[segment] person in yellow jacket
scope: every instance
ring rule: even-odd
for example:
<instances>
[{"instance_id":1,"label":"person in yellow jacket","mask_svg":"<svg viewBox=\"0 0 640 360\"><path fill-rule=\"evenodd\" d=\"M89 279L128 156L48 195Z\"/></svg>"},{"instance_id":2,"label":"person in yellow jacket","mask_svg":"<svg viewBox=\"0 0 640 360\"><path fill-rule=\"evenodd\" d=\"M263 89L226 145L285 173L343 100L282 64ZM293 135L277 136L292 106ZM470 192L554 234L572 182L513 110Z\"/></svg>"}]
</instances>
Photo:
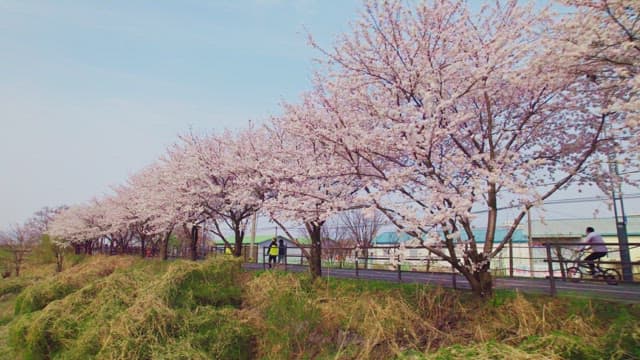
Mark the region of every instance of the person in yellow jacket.
<instances>
[{"instance_id":1,"label":"person in yellow jacket","mask_svg":"<svg viewBox=\"0 0 640 360\"><path fill-rule=\"evenodd\" d=\"M269 260L268 258L269 268L272 268L272 262L275 266L279 252L279 250L278 245L276 241L276 238L273 238L268 248Z\"/></svg>"}]
</instances>

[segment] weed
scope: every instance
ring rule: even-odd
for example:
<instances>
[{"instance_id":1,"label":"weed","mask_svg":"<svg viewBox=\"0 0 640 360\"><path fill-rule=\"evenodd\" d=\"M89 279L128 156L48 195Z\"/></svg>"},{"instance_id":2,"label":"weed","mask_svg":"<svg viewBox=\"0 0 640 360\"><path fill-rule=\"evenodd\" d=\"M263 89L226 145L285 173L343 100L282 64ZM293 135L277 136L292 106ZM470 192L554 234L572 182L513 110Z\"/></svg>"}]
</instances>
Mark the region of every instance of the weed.
<instances>
[{"instance_id":1,"label":"weed","mask_svg":"<svg viewBox=\"0 0 640 360\"><path fill-rule=\"evenodd\" d=\"M209 359L214 358L261 359L453 359L464 358L487 359L555 359L638 358L640 307L580 299L525 295L516 291L499 292L489 301L475 301L468 293L429 286L373 281L330 279L311 280L310 276L274 271L243 274L237 261L219 258L198 263L187 261L166 262L123 257L93 257L58 275L38 275L4 287L5 295L0 295L0 334L7 342L0 341L0 354L6 358L113 359ZM15 315L9 310L15 301ZM31 276L41 270L33 267Z\"/></svg>"}]
</instances>

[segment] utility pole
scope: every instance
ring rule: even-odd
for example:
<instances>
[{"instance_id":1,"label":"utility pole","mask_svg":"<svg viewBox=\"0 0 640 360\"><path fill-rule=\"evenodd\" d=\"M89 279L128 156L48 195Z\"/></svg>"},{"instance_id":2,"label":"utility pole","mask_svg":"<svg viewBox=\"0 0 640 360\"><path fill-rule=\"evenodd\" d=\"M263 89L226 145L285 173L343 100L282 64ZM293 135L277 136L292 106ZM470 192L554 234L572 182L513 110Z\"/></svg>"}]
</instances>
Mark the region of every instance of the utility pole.
<instances>
[{"instance_id":1,"label":"utility pole","mask_svg":"<svg viewBox=\"0 0 640 360\"><path fill-rule=\"evenodd\" d=\"M609 170L612 177L615 173L615 180L617 185L612 178L611 189L618 240L619 244L620 258L622 265L622 277L624 281L633 281L633 275L630 255L628 243L627 225L627 219L624 208L623 194L619 180L619 171L616 159L614 154L609 155Z\"/></svg>"}]
</instances>

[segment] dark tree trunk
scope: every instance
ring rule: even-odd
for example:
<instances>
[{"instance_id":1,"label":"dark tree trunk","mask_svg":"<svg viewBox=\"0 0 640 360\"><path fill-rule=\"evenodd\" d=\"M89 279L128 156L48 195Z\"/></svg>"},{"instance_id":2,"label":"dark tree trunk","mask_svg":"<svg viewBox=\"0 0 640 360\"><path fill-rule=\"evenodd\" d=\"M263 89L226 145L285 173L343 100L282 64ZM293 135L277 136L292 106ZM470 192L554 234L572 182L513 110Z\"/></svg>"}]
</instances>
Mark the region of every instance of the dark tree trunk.
<instances>
[{"instance_id":1,"label":"dark tree trunk","mask_svg":"<svg viewBox=\"0 0 640 360\"><path fill-rule=\"evenodd\" d=\"M191 233L191 241L190 245L191 259L192 260L194 261L198 259L197 252L198 231L198 227L193 225Z\"/></svg>"},{"instance_id":2,"label":"dark tree trunk","mask_svg":"<svg viewBox=\"0 0 640 360\"><path fill-rule=\"evenodd\" d=\"M235 257L240 257L242 254L242 250L244 234L244 231L241 229L240 222L235 222L234 220L234 228L235 242L234 246L233 255Z\"/></svg>"},{"instance_id":3,"label":"dark tree trunk","mask_svg":"<svg viewBox=\"0 0 640 360\"><path fill-rule=\"evenodd\" d=\"M369 249L371 246L371 244L365 244L365 246L363 249L364 265L365 269L368 269L369 255Z\"/></svg>"},{"instance_id":4,"label":"dark tree trunk","mask_svg":"<svg viewBox=\"0 0 640 360\"><path fill-rule=\"evenodd\" d=\"M322 222L318 223L309 223L305 224L311 240L310 258L309 259L310 272L313 279L318 278L322 276L321 259L322 253L321 236Z\"/></svg>"},{"instance_id":5,"label":"dark tree trunk","mask_svg":"<svg viewBox=\"0 0 640 360\"><path fill-rule=\"evenodd\" d=\"M477 271L472 271L467 268L463 267L456 267L465 277L469 283L471 287L472 292L477 296L483 298L488 298L492 296L493 290L493 281L491 273L489 272L490 268L488 264L481 267L476 270Z\"/></svg>"},{"instance_id":6,"label":"dark tree trunk","mask_svg":"<svg viewBox=\"0 0 640 360\"><path fill-rule=\"evenodd\" d=\"M167 260L168 258L168 244L170 239L171 233L172 232L167 232L162 240L161 246L162 260Z\"/></svg>"},{"instance_id":7,"label":"dark tree trunk","mask_svg":"<svg viewBox=\"0 0 640 360\"><path fill-rule=\"evenodd\" d=\"M142 235L140 235L140 242L141 246L140 251L140 255L143 259L146 255L146 236Z\"/></svg>"},{"instance_id":8,"label":"dark tree trunk","mask_svg":"<svg viewBox=\"0 0 640 360\"><path fill-rule=\"evenodd\" d=\"M64 256L64 250L59 248L55 250L56 260L56 272L60 272L63 270Z\"/></svg>"},{"instance_id":9,"label":"dark tree trunk","mask_svg":"<svg viewBox=\"0 0 640 360\"><path fill-rule=\"evenodd\" d=\"M23 260L24 252L21 251L23 250L18 249L14 249L13 252L14 258L14 262L16 277L20 276L21 265Z\"/></svg>"}]
</instances>

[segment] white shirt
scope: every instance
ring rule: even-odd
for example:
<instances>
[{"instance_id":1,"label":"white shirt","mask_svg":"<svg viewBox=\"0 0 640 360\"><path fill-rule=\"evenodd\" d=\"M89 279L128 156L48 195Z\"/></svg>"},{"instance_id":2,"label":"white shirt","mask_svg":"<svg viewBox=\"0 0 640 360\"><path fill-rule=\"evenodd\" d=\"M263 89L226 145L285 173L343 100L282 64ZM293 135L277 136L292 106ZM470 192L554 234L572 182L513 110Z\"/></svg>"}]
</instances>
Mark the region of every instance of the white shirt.
<instances>
[{"instance_id":1,"label":"white shirt","mask_svg":"<svg viewBox=\"0 0 640 360\"><path fill-rule=\"evenodd\" d=\"M605 247L604 241L600 234L599 234L595 232L590 232L592 233L587 234L583 242L585 245L583 249L587 247L587 246L591 246L592 252L606 252L608 251L606 245Z\"/></svg>"}]
</instances>

